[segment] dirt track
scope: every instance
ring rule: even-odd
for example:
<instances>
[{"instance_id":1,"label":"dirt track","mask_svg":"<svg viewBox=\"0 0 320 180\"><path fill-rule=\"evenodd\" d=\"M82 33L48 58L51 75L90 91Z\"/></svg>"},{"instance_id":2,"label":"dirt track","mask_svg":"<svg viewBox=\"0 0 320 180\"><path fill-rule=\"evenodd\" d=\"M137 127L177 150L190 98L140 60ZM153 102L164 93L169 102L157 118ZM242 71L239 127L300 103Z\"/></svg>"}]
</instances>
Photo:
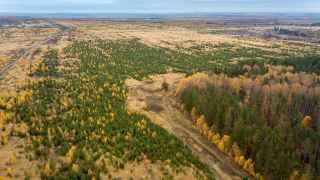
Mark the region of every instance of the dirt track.
<instances>
[{"instance_id":1,"label":"dirt track","mask_svg":"<svg viewBox=\"0 0 320 180\"><path fill-rule=\"evenodd\" d=\"M136 111L146 115L155 123L161 126L180 139L199 157L201 161L209 166L214 172L217 179L227 180L232 179L243 179L241 178L247 175L229 159L229 157L220 151L211 143L205 138L194 128L192 123L188 116L181 112L178 105L173 96L174 89L175 89L174 85L185 76L182 74L168 74L154 76L150 79L152 80L138 81L131 79L127 80L126 84L129 88L129 92L127 104L129 111ZM161 85L165 80L169 85L169 91L162 90Z\"/></svg>"}]
</instances>

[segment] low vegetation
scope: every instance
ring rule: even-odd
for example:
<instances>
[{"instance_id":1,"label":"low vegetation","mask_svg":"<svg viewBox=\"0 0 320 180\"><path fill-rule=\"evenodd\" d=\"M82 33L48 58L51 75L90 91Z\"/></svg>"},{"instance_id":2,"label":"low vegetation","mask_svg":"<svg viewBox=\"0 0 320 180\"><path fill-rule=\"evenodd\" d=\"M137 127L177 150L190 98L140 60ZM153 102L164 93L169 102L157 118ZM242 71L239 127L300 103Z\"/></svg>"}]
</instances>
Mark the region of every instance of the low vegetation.
<instances>
[{"instance_id":1,"label":"low vegetation","mask_svg":"<svg viewBox=\"0 0 320 180\"><path fill-rule=\"evenodd\" d=\"M6 100L3 109L1 121L13 123L15 127L27 123L27 131L23 133L11 133L4 136L2 142L7 144L9 136L13 134L27 139L30 160L40 160L41 178L59 178L78 179L83 178L99 178L103 175L111 178L110 168L123 169L128 162L139 161L147 159L154 163L159 162L163 164L163 177L171 178L167 171L167 165L179 173L183 173L187 167L194 169L195 176L199 178L214 179L211 171L197 159L185 145L174 136L169 134L164 130L151 122L145 117L139 114L131 113L126 110L125 103L127 91L124 82L125 78L132 76L141 78L149 74L156 69L161 71L161 67L151 66L145 69L141 64L148 56L141 58L141 53L155 55L156 49L148 48L139 43L141 49L135 50L133 45L125 44L119 48L120 43L108 42L100 42L77 42L65 49L66 55L74 60L66 61L62 68L59 66L57 52L53 50L49 51L43 62L33 76L39 77L38 82L32 83L21 90L20 95L13 99ZM134 58L125 57L129 55Z\"/></svg>"}]
</instances>

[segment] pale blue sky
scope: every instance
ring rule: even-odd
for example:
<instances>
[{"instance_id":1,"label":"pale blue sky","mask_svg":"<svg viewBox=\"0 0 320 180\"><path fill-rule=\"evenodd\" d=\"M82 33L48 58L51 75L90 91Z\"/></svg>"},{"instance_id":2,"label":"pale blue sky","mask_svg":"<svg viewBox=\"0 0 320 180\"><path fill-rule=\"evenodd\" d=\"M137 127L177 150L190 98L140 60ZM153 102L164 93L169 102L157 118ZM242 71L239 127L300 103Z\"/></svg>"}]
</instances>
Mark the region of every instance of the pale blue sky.
<instances>
[{"instance_id":1,"label":"pale blue sky","mask_svg":"<svg viewBox=\"0 0 320 180\"><path fill-rule=\"evenodd\" d=\"M320 12L320 0L0 0L0 12L22 12L45 13L68 12L81 12L104 13L121 12L134 13L138 12L153 13L180 12L256 12Z\"/></svg>"}]
</instances>

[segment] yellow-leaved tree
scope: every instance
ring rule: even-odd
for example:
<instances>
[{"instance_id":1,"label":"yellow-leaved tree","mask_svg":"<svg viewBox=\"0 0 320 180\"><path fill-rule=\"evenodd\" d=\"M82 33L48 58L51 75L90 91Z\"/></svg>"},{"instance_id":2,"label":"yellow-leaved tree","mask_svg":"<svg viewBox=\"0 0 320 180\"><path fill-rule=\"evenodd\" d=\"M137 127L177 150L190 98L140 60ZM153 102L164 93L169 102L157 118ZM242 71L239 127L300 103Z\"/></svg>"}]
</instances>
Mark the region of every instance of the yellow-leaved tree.
<instances>
[{"instance_id":1,"label":"yellow-leaved tree","mask_svg":"<svg viewBox=\"0 0 320 180\"><path fill-rule=\"evenodd\" d=\"M305 129L306 128L310 127L312 122L312 118L309 116L305 116L302 121L302 125Z\"/></svg>"}]
</instances>

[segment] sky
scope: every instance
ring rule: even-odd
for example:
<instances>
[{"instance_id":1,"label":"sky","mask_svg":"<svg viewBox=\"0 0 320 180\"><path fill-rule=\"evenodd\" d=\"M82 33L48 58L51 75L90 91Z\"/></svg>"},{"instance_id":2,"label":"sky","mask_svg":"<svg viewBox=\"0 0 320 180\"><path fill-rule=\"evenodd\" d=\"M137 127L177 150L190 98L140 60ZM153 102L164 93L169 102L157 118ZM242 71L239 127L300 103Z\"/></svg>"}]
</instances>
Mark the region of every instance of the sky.
<instances>
[{"instance_id":1,"label":"sky","mask_svg":"<svg viewBox=\"0 0 320 180\"><path fill-rule=\"evenodd\" d=\"M180 13L208 12L212 13L221 12L275 12L279 13L286 12L304 12L309 13L320 12L320 0L0 0L0 12L40 13L114 13L118 12L123 13Z\"/></svg>"}]
</instances>

